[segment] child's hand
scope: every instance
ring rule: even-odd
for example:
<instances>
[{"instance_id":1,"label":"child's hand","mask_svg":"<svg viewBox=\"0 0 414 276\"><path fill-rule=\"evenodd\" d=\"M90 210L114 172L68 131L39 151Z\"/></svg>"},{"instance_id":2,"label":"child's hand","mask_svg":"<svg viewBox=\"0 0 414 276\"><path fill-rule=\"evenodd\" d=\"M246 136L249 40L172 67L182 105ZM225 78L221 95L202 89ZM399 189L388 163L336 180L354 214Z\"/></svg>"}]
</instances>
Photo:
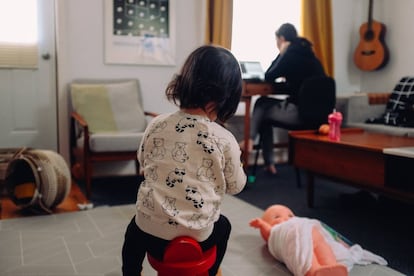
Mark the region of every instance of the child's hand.
<instances>
[{"instance_id":1,"label":"child's hand","mask_svg":"<svg viewBox=\"0 0 414 276\"><path fill-rule=\"evenodd\" d=\"M264 223L264 221L260 218L256 218L252 220L251 220L249 224L250 224L251 227L257 228L261 228L261 227Z\"/></svg>"}]
</instances>

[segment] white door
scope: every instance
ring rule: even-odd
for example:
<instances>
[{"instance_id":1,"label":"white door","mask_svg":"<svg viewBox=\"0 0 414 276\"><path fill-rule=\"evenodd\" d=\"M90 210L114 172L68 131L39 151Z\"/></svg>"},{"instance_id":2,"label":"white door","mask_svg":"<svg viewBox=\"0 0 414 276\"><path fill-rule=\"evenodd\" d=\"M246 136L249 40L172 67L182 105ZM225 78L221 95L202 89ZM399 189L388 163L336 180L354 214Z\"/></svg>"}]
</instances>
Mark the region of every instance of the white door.
<instances>
[{"instance_id":1,"label":"white door","mask_svg":"<svg viewBox=\"0 0 414 276\"><path fill-rule=\"evenodd\" d=\"M11 148L28 147L58 151L57 117L57 102L55 47L55 21L54 16L55 4L55 0L37 0L38 6L38 32L39 42L38 69L0 69L0 148ZM21 2L21 8L24 9L24 2ZM14 28L11 24L10 28Z\"/></svg>"}]
</instances>

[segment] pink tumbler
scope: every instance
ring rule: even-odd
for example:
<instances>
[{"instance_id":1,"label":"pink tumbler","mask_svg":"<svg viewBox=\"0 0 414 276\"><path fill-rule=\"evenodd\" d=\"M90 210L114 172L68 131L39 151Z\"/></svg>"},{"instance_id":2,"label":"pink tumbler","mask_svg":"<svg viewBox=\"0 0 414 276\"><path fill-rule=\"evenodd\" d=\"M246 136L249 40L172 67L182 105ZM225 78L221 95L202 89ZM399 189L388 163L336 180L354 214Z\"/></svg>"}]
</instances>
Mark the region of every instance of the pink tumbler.
<instances>
[{"instance_id":1,"label":"pink tumbler","mask_svg":"<svg viewBox=\"0 0 414 276\"><path fill-rule=\"evenodd\" d=\"M337 141L339 141L341 137L341 126L343 117L341 113L342 112L338 112L334 109L332 113L328 115L329 129L329 136L330 140Z\"/></svg>"}]
</instances>

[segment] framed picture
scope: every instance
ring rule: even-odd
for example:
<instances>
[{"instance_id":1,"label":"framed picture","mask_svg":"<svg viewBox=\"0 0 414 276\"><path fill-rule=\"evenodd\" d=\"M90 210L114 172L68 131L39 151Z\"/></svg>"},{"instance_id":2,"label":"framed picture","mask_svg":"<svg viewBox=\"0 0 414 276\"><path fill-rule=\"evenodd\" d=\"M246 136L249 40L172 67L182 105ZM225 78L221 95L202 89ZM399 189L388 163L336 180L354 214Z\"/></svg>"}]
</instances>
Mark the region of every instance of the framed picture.
<instances>
[{"instance_id":1,"label":"framed picture","mask_svg":"<svg viewBox=\"0 0 414 276\"><path fill-rule=\"evenodd\" d=\"M105 63L110 64L131 64L154 65L175 65L175 0L105 0L104 5L105 47Z\"/></svg>"}]
</instances>

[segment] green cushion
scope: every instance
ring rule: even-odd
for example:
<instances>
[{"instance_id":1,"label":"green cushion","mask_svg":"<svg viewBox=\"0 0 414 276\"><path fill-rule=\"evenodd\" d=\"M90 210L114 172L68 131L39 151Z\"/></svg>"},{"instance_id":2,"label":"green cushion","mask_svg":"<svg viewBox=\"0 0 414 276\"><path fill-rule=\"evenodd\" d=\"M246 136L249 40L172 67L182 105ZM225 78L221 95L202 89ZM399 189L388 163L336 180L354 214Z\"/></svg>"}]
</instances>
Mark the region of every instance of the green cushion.
<instances>
[{"instance_id":1,"label":"green cushion","mask_svg":"<svg viewBox=\"0 0 414 276\"><path fill-rule=\"evenodd\" d=\"M73 109L82 116L87 121L90 132L102 132L117 131L117 129L107 91L103 85L77 85L73 84L71 88L72 100Z\"/></svg>"},{"instance_id":2,"label":"green cushion","mask_svg":"<svg viewBox=\"0 0 414 276\"><path fill-rule=\"evenodd\" d=\"M71 84L71 96L73 109L81 115L85 119L88 124L90 131L94 133L122 131L123 132L140 132L145 130L146 124L146 119L139 98L139 91L137 81L128 81L109 83L75 83Z\"/></svg>"}]
</instances>

